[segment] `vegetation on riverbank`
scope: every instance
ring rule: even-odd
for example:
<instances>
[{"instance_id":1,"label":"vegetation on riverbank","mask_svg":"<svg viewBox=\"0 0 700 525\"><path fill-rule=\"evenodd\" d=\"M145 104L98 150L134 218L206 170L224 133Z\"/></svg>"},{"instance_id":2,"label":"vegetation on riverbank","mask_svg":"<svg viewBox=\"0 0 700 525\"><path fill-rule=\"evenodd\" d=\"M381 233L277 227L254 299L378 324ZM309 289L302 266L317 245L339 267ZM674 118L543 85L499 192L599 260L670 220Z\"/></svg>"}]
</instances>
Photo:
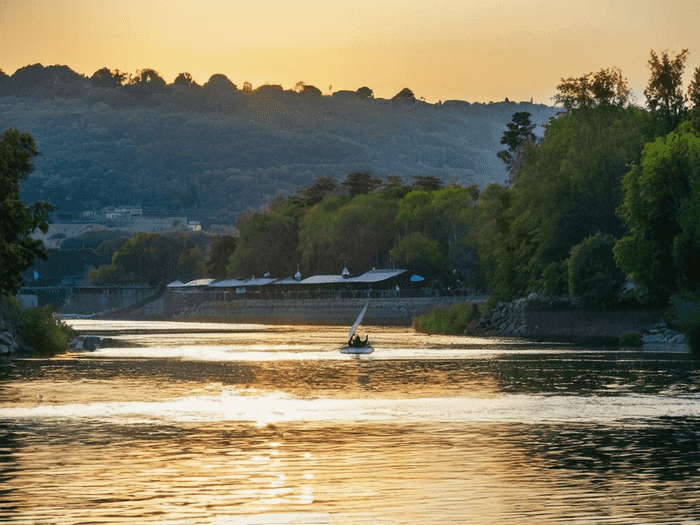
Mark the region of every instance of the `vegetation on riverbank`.
<instances>
[{"instance_id":1,"label":"vegetation on riverbank","mask_svg":"<svg viewBox=\"0 0 700 525\"><path fill-rule=\"evenodd\" d=\"M445 307L434 309L413 319L413 326L416 331L431 334L437 334L456 335L463 334L468 324L477 317L478 309L475 304L468 302L461 302Z\"/></svg>"}]
</instances>

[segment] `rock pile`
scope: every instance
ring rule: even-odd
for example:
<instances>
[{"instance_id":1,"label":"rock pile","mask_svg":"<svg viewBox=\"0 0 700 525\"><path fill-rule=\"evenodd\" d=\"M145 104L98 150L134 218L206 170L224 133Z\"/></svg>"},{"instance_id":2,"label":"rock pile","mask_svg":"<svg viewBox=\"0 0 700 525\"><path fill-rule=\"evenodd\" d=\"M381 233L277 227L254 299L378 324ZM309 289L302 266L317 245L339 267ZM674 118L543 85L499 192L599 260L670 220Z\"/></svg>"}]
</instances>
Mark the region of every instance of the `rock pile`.
<instances>
[{"instance_id":1,"label":"rock pile","mask_svg":"<svg viewBox=\"0 0 700 525\"><path fill-rule=\"evenodd\" d=\"M9 331L5 330L0 333L0 364L9 364L19 349L19 344L14 335Z\"/></svg>"},{"instance_id":2,"label":"rock pile","mask_svg":"<svg viewBox=\"0 0 700 525\"><path fill-rule=\"evenodd\" d=\"M69 343L69 347L70 351L76 352L87 351L92 352L96 350L101 346L102 342L102 338L98 336L92 335L82 335L72 339Z\"/></svg>"},{"instance_id":3,"label":"rock pile","mask_svg":"<svg viewBox=\"0 0 700 525\"><path fill-rule=\"evenodd\" d=\"M546 311L563 310L568 310L576 307L575 299L564 297L545 297L532 293L526 297L520 298L507 303L500 302L493 308L484 312L481 316L468 325L465 331L465 335L493 335L519 337L526 337L534 334L534 330L527 328L525 312L529 309L534 309Z\"/></svg>"},{"instance_id":4,"label":"rock pile","mask_svg":"<svg viewBox=\"0 0 700 525\"><path fill-rule=\"evenodd\" d=\"M648 327L647 332L642 337L642 342L646 344L659 343L682 344L690 344L687 338L683 333L670 329L665 322L661 321Z\"/></svg>"}]
</instances>

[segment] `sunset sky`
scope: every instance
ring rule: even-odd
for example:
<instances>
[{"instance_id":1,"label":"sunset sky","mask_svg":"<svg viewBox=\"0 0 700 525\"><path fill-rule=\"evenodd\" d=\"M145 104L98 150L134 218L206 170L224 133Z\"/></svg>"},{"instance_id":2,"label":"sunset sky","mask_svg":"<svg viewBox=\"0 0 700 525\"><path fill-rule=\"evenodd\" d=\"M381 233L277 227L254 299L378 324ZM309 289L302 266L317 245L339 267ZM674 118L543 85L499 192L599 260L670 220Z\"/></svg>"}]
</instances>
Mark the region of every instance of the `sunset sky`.
<instances>
[{"instance_id":1,"label":"sunset sky","mask_svg":"<svg viewBox=\"0 0 700 525\"><path fill-rule=\"evenodd\" d=\"M28 64L64 65L89 76L101 66L132 73L141 68L154 68L169 83L181 72L190 72L201 85L214 73L223 73L240 87L247 80L256 87L264 83L282 84L288 90L301 80L320 88L323 93L369 86L377 97L389 98L406 86L430 103L454 98L474 102L531 100L548 104L560 79L614 66L621 68L641 104L648 75L649 50L678 52L687 47L690 52L686 76L700 63L700 2L692 0L577 0L476 0L468 1L446 0L173 0L0 0L0 69L9 74Z\"/></svg>"}]
</instances>

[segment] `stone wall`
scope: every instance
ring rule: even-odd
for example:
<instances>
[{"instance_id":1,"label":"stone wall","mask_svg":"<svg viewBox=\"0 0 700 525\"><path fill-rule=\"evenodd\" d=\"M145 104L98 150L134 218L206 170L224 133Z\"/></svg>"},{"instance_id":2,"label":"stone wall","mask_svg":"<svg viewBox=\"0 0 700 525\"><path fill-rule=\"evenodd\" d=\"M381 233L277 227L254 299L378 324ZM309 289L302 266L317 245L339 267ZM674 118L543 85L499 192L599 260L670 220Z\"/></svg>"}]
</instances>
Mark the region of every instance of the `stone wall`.
<instances>
[{"instance_id":1,"label":"stone wall","mask_svg":"<svg viewBox=\"0 0 700 525\"><path fill-rule=\"evenodd\" d=\"M493 335L540 338L617 338L627 332L644 332L650 324L658 321L661 316L661 311L599 311L580 309L575 300L566 298L545 298L532 294L528 297L518 299L508 303L500 303L494 308L485 312L482 316L468 327L468 332L477 335Z\"/></svg>"},{"instance_id":2,"label":"stone wall","mask_svg":"<svg viewBox=\"0 0 700 525\"><path fill-rule=\"evenodd\" d=\"M229 301L202 301L203 294L166 292L164 296L164 317L179 319L186 318L217 319L243 323L288 324L314 324L351 325L354 321L368 299L335 298L331 299L286 299L282 300L256 299L236 299ZM424 297L420 298L405 298L369 299L369 306L362 324L366 325L411 326L413 317L438 307L466 301L483 302L485 297Z\"/></svg>"}]
</instances>

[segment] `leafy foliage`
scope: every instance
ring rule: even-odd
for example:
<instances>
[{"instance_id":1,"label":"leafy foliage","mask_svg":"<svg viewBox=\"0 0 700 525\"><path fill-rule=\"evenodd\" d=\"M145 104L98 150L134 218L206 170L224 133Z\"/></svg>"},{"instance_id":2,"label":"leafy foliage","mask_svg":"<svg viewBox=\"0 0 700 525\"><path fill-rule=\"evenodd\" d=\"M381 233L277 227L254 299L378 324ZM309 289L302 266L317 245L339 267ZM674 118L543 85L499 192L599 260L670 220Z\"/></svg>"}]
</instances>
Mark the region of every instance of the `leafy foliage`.
<instances>
[{"instance_id":1,"label":"leafy foliage","mask_svg":"<svg viewBox=\"0 0 700 525\"><path fill-rule=\"evenodd\" d=\"M20 200L20 183L26 179L33 168L31 159L38 155L33 138L27 133L21 133L15 129L9 129L4 132L0 144L0 295L12 296L16 294L21 284L23 272L32 265L36 257L45 261L48 257L42 241L33 239L29 235L37 229L44 233L48 231L48 212L53 209L48 203L38 202L28 207Z\"/></svg>"},{"instance_id":2,"label":"leafy foliage","mask_svg":"<svg viewBox=\"0 0 700 525\"><path fill-rule=\"evenodd\" d=\"M653 111L659 114L665 125L666 132L675 128L680 122L682 116L686 109L686 98L682 90L682 79L689 50L684 49L674 57L670 57L667 51L662 52L660 57L652 49L650 58L648 63L651 71L651 75L644 93L649 107Z\"/></svg>"},{"instance_id":3,"label":"leafy foliage","mask_svg":"<svg viewBox=\"0 0 700 525\"><path fill-rule=\"evenodd\" d=\"M89 272L88 279L95 284L110 284L137 283L152 286L161 286L178 279L184 282L197 278L203 277L203 248L184 233L174 236L168 236L159 234L139 233L127 241L113 256L112 263Z\"/></svg>"},{"instance_id":4,"label":"leafy foliage","mask_svg":"<svg viewBox=\"0 0 700 525\"><path fill-rule=\"evenodd\" d=\"M700 209L700 138L691 131L689 125L683 125L679 130L644 146L641 164L634 164L623 180L625 198L619 212L630 232L615 245L615 257L618 265L659 302L663 303L671 294L688 287L694 288L700 285L700 274L697 269L697 262L700 258L700 226L698 216Z\"/></svg>"},{"instance_id":5,"label":"leafy foliage","mask_svg":"<svg viewBox=\"0 0 700 525\"><path fill-rule=\"evenodd\" d=\"M53 316L53 306L48 306L31 308L23 314L21 324L21 334L25 343L42 355L52 355L66 351L68 347L68 343L71 333L71 329L64 323Z\"/></svg>"},{"instance_id":6,"label":"leafy foliage","mask_svg":"<svg viewBox=\"0 0 700 525\"><path fill-rule=\"evenodd\" d=\"M623 106L628 102L630 93L626 80L619 69L614 68L602 69L595 73L591 72L579 77L572 77L565 79L561 79L561 83L557 87L558 92L553 98L556 103L561 104L568 110L579 108L587 108L612 105Z\"/></svg>"},{"instance_id":7,"label":"leafy foliage","mask_svg":"<svg viewBox=\"0 0 700 525\"><path fill-rule=\"evenodd\" d=\"M500 151L497 155L500 159L504 161L509 172L512 173L517 170L522 153L523 143L535 141L536 137L533 131L537 125L531 123L530 119L531 115L529 112L515 112L511 121L507 124L506 129L501 139L501 143L507 146L506 150Z\"/></svg>"},{"instance_id":8,"label":"leafy foliage","mask_svg":"<svg viewBox=\"0 0 700 525\"><path fill-rule=\"evenodd\" d=\"M599 233L584 240L572 248L568 261L569 287L569 294L575 297L580 297L585 305L596 308L603 308L614 305L617 300L617 295L625 281L625 275L615 263L613 255L613 250L616 240L612 235L604 235Z\"/></svg>"},{"instance_id":9,"label":"leafy foliage","mask_svg":"<svg viewBox=\"0 0 700 525\"><path fill-rule=\"evenodd\" d=\"M433 334L441 334L458 335L463 334L467 326L478 315L478 310L475 304L468 302L463 303L456 303L447 307L434 309L413 319L413 326L415 330L426 333Z\"/></svg>"}]
</instances>

